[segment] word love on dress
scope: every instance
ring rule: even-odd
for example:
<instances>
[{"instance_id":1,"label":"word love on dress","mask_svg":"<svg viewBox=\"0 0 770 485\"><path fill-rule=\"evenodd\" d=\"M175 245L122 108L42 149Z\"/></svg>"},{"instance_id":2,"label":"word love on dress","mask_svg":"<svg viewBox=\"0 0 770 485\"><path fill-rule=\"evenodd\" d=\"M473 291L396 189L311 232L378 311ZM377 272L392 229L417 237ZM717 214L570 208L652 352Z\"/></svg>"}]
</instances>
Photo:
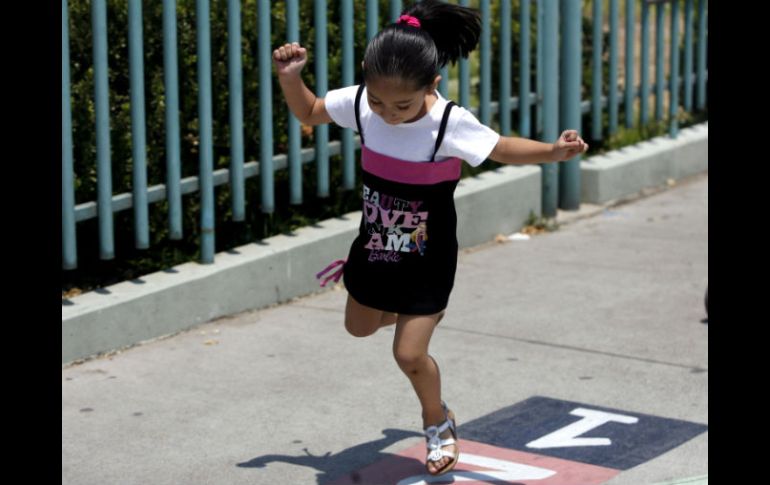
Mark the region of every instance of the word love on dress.
<instances>
[{"instance_id":1,"label":"word love on dress","mask_svg":"<svg viewBox=\"0 0 770 485\"><path fill-rule=\"evenodd\" d=\"M364 209L364 217L369 241L364 247L370 250L369 261L399 262L398 253L411 253L416 252L423 255L427 246L427 229L428 211L420 211L423 201L411 201L399 198L375 191L364 185L363 189Z\"/></svg>"}]
</instances>

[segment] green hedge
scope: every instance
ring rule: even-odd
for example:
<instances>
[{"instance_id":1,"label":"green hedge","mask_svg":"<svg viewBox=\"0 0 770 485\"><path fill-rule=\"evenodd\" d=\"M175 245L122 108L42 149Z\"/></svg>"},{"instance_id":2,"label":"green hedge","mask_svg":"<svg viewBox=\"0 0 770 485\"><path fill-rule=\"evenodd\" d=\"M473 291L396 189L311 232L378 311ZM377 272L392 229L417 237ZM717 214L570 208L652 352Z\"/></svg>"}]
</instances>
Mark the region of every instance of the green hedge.
<instances>
[{"instance_id":1,"label":"green hedge","mask_svg":"<svg viewBox=\"0 0 770 485\"><path fill-rule=\"evenodd\" d=\"M192 195L183 197L183 241L168 240L168 208L165 202L150 205L150 250L133 249L133 215L131 210L115 214L116 260L99 261L97 219L78 223L78 270L62 271L62 289L80 288L85 290L103 286L199 258L198 240L199 196ZM289 206L288 174L285 170L275 173L276 212L271 215L262 214L259 205L259 179L253 178L246 180L247 221L232 222L229 189L225 186L216 187L216 251L222 251L339 214L358 209L357 192L334 191L328 199L315 198L315 170L311 163L303 168L305 204ZM69 0L71 86L76 204L96 200L96 165L91 2L83 0ZM128 46L127 1L108 0L107 5L112 183L114 194L131 191L132 162ZM143 3L143 32L148 185L164 184L166 176L164 83L163 70L162 1ZM181 163L182 176L192 176L198 173L198 135L195 1L179 0L177 4ZM212 1L210 15L212 71L214 169L229 167L230 149L227 55L227 1ZM241 9L245 160L259 159L259 94L257 46L257 6L255 0L243 0ZM328 2L329 88L341 87L341 43L339 2ZM300 0L300 41L311 53L303 76L308 86L314 86L314 51L313 0ZM274 153L285 153L287 149L287 108L273 76ZM271 7L272 46L278 46L286 40L285 2L276 2ZM355 55L361 56L366 44L365 22L355 21ZM339 156L331 159L331 187L340 186L341 174ZM304 127L302 147L313 146L313 131ZM355 13L365 12L365 0L355 0ZM387 15L389 2L382 0L380 4L380 17ZM331 140L339 138L339 130L333 125L330 131ZM356 65L356 79L360 79L360 68Z\"/></svg>"}]
</instances>

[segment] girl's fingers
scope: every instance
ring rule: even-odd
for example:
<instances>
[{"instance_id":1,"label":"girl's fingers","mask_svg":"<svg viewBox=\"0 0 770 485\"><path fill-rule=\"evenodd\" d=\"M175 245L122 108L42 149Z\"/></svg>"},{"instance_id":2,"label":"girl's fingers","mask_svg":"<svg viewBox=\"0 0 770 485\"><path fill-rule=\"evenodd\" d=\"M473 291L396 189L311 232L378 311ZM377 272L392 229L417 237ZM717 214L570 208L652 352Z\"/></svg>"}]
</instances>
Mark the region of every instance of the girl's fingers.
<instances>
[{"instance_id":1,"label":"girl's fingers","mask_svg":"<svg viewBox=\"0 0 770 485\"><path fill-rule=\"evenodd\" d=\"M298 43L287 43L274 50L273 57L277 60L282 61L286 61L301 55L301 50L303 50Z\"/></svg>"},{"instance_id":2,"label":"girl's fingers","mask_svg":"<svg viewBox=\"0 0 770 485\"><path fill-rule=\"evenodd\" d=\"M585 153L588 149L588 145L579 135L577 130L566 130L562 133L562 137L565 143L565 146L569 149L576 149L580 153Z\"/></svg>"},{"instance_id":3,"label":"girl's fingers","mask_svg":"<svg viewBox=\"0 0 770 485\"><path fill-rule=\"evenodd\" d=\"M583 139L578 139L578 141L568 142L565 144L565 148L569 151L567 152L576 154L588 152L589 145L582 140Z\"/></svg>"}]
</instances>

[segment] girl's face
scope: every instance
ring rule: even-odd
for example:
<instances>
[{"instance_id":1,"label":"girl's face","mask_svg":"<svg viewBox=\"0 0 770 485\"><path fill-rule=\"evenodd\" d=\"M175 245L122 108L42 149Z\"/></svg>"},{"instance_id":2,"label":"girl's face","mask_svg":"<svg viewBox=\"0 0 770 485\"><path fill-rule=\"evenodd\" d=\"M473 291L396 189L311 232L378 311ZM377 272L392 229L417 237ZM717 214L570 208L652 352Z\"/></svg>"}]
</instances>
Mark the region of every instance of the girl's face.
<instances>
[{"instance_id":1,"label":"girl's face","mask_svg":"<svg viewBox=\"0 0 770 485\"><path fill-rule=\"evenodd\" d=\"M437 76L435 82L426 89L415 90L399 79L391 78L378 78L367 81L367 97L370 109L382 118L386 123L394 125L402 123L408 123L418 120L428 112L426 103L433 94L441 77Z\"/></svg>"}]
</instances>

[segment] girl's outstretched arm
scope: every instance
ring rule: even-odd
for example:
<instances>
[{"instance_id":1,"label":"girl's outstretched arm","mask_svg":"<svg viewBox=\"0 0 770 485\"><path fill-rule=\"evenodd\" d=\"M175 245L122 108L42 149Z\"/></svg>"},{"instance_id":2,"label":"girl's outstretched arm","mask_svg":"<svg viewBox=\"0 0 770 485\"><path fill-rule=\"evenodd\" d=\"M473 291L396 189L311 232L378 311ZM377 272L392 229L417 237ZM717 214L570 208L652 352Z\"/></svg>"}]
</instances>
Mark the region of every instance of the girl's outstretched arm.
<instances>
[{"instance_id":1,"label":"girl's outstretched arm","mask_svg":"<svg viewBox=\"0 0 770 485\"><path fill-rule=\"evenodd\" d=\"M513 164L535 164L556 162L568 160L579 154L587 151L588 146L578 134L577 130L565 130L555 143L545 143L525 138L501 136L497 144L488 157L500 163Z\"/></svg>"},{"instance_id":2,"label":"girl's outstretched arm","mask_svg":"<svg viewBox=\"0 0 770 485\"><path fill-rule=\"evenodd\" d=\"M306 125L315 125L329 123L333 121L326 110L323 98L319 98L307 88L301 77L301 72L307 61L307 50L297 43L289 44L288 43L273 51L273 58L281 88L290 110L300 122Z\"/></svg>"}]
</instances>

